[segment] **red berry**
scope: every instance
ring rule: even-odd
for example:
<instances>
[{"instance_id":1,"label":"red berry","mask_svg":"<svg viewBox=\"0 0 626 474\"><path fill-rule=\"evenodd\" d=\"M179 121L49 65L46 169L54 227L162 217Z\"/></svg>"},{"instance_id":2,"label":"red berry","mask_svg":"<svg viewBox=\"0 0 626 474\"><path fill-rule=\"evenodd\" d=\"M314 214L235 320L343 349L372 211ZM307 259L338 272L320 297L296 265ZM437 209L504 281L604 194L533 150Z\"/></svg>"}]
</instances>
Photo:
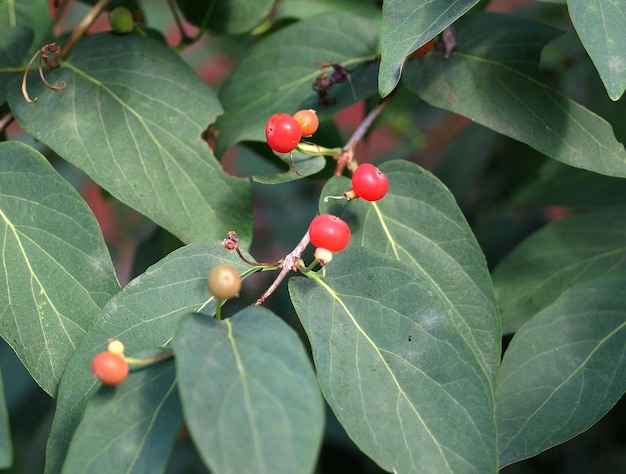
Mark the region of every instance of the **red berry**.
<instances>
[{"instance_id":1,"label":"red berry","mask_svg":"<svg viewBox=\"0 0 626 474\"><path fill-rule=\"evenodd\" d=\"M411 57L422 57L430 53L432 50L434 46L434 39L432 39L411 54Z\"/></svg>"},{"instance_id":2,"label":"red berry","mask_svg":"<svg viewBox=\"0 0 626 474\"><path fill-rule=\"evenodd\" d=\"M239 274L236 269L228 265L221 264L223 265L218 265L212 269L207 278L207 286L212 295L218 299L229 299L237 295L241 286L241 282Z\"/></svg>"},{"instance_id":3,"label":"red berry","mask_svg":"<svg viewBox=\"0 0 626 474\"><path fill-rule=\"evenodd\" d=\"M352 176L352 183L353 191L361 198L368 201L376 201L384 197L388 190L389 185L387 176L375 166L369 163L365 163L357 167Z\"/></svg>"},{"instance_id":4,"label":"red berry","mask_svg":"<svg viewBox=\"0 0 626 474\"><path fill-rule=\"evenodd\" d=\"M302 135L306 137L313 135L317 131L319 124L319 120L315 110L311 109L304 109L295 113L293 117L300 124Z\"/></svg>"},{"instance_id":5,"label":"red berry","mask_svg":"<svg viewBox=\"0 0 626 474\"><path fill-rule=\"evenodd\" d=\"M129 370L128 362L121 356L107 351L96 354L92 361L92 371L97 378L106 385L116 385L122 382L127 377Z\"/></svg>"},{"instance_id":6,"label":"red berry","mask_svg":"<svg viewBox=\"0 0 626 474\"><path fill-rule=\"evenodd\" d=\"M278 113L271 116L267 121L265 130L266 140L271 149L279 153L288 153L294 150L298 144L302 135L302 131L299 123L290 115L283 113Z\"/></svg>"},{"instance_id":7,"label":"red berry","mask_svg":"<svg viewBox=\"0 0 626 474\"><path fill-rule=\"evenodd\" d=\"M333 215L327 214L322 214L315 217L312 221L309 227L309 235L311 243L316 247L320 247L326 249L331 252L337 252L342 250L349 244L350 238L350 230L347 224L341 219Z\"/></svg>"}]
</instances>

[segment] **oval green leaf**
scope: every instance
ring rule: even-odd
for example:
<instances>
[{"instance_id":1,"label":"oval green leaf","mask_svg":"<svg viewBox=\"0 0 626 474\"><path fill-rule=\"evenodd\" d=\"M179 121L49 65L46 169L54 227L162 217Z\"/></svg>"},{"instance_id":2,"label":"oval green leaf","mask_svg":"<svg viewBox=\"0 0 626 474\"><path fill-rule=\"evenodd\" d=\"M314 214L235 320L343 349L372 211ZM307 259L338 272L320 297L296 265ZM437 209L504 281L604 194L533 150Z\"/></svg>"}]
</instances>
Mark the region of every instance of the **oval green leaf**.
<instances>
[{"instance_id":1,"label":"oval green leaf","mask_svg":"<svg viewBox=\"0 0 626 474\"><path fill-rule=\"evenodd\" d=\"M535 316L516 333L503 358L497 390L497 411L499 461L501 467L535 455L544 450L561 443L585 431L602 417L620 398L626 390L626 360L624 356L624 343L626 337L626 279L623 273L591 280L572 286Z\"/></svg>"},{"instance_id":2,"label":"oval green leaf","mask_svg":"<svg viewBox=\"0 0 626 474\"><path fill-rule=\"evenodd\" d=\"M126 345L126 355L132 357L153 356L162 352L173 336L176 323L183 315L192 313L204 305L203 311L212 314L215 310L215 300L210 296L206 287L206 278L211 268L220 263L230 264L242 273L250 268L240 260L236 253L227 253L219 242L208 244L193 244L173 252L132 281L103 308L98 318L68 364L60 385L54 421L48 442L46 458L46 473L60 472L69 444L82 417L88 400L100 385L91 373L91 360L95 354L106 349L108 338L117 338Z\"/></svg>"},{"instance_id":3,"label":"oval green leaf","mask_svg":"<svg viewBox=\"0 0 626 474\"><path fill-rule=\"evenodd\" d=\"M491 13L466 15L456 28L458 47L447 61L437 54L408 62L403 79L406 86L430 104L465 116L493 130L527 144L551 158L569 165L611 176L626 177L626 152L623 145L617 141L610 124L592 112L539 81L537 75L537 67L542 47L558 35L556 30L545 25L514 16Z\"/></svg>"},{"instance_id":4,"label":"oval green leaf","mask_svg":"<svg viewBox=\"0 0 626 474\"><path fill-rule=\"evenodd\" d=\"M248 307L231 318L220 321L201 315L188 316L182 320L174 341L181 397L186 421L193 439L204 461L215 473L308 473L314 470L323 432L324 418L323 404L318 385L307 354L297 334L282 320L266 309L259 307Z\"/></svg>"},{"instance_id":5,"label":"oval green leaf","mask_svg":"<svg viewBox=\"0 0 626 474\"><path fill-rule=\"evenodd\" d=\"M479 0L438 0L434 2L416 2L412 0L385 0L382 11L383 17L381 35L381 61L379 73L379 92L382 98L391 93L399 82L405 60L409 54L416 50L445 29L470 9Z\"/></svg>"},{"instance_id":6,"label":"oval green leaf","mask_svg":"<svg viewBox=\"0 0 626 474\"><path fill-rule=\"evenodd\" d=\"M131 371L127 379L116 387L101 387L95 395L89 399L82 419L71 442L66 461L63 466L63 472L72 473L86 472L108 474L118 472L138 474L164 472L169 454L182 425L182 412L175 383L176 373L174 361L169 361Z\"/></svg>"},{"instance_id":7,"label":"oval green leaf","mask_svg":"<svg viewBox=\"0 0 626 474\"><path fill-rule=\"evenodd\" d=\"M505 257L493 271L493 278L498 304L500 308L504 333L510 333L515 331L538 312L547 306L565 290L574 284L611 274L623 274L626 270L626 206L615 206L591 212L577 214L549 224L529 237Z\"/></svg>"},{"instance_id":8,"label":"oval green leaf","mask_svg":"<svg viewBox=\"0 0 626 474\"><path fill-rule=\"evenodd\" d=\"M618 2L607 0L568 0L567 4L571 20L581 40L593 62L604 84L610 98L615 101L622 96L626 88L626 57L623 46L623 41L626 36L626 5L622 2Z\"/></svg>"},{"instance_id":9,"label":"oval green leaf","mask_svg":"<svg viewBox=\"0 0 626 474\"><path fill-rule=\"evenodd\" d=\"M279 184L292 181L318 173L326 166L326 160L324 156L317 156L313 157L294 151L290 155L278 155L281 160L290 168L286 171L281 173L277 173L258 175L252 177L253 181L263 184Z\"/></svg>"},{"instance_id":10,"label":"oval green leaf","mask_svg":"<svg viewBox=\"0 0 626 474\"><path fill-rule=\"evenodd\" d=\"M0 238L2 255L0 265L3 283L0 287L0 334L13 349L37 383L52 396L56 396L58 385L66 365L102 307L119 289L115 271L98 223L90 209L75 189L61 177L39 152L21 142L2 142L0 147Z\"/></svg>"},{"instance_id":11,"label":"oval green leaf","mask_svg":"<svg viewBox=\"0 0 626 474\"><path fill-rule=\"evenodd\" d=\"M317 109L321 121L356 101L376 94L375 73L378 63L367 63L376 56L378 33L375 25L370 21L346 12L333 12L299 21L267 37L252 47L221 89L219 96L226 113L216 122L219 133L216 145L216 153L219 157L232 145L244 140L263 141L266 121L273 113L282 112L292 114L301 109ZM333 105L319 107L317 95L311 86L322 70L315 62L337 62L347 69L359 68L349 74L349 80L331 87L328 95L337 100ZM332 68L326 68L327 75L332 74Z\"/></svg>"},{"instance_id":12,"label":"oval green leaf","mask_svg":"<svg viewBox=\"0 0 626 474\"><path fill-rule=\"evenodd\" d=\"M352 244L348 249L335 255L322 278L319 273L310 274L310 278L296 277L289 280L290 296L310 340L322 392L338 419L359 448L383 468L391 472L495 472L496 454L493 393L480 362L459 329L450 304L433 285L411 266L385 255Z\"/></svg>"},{"instance_id":13,"label":"oval green leaf","mask_svg":"<svg viewBox=\"0 0 626 474\"><path fill-rule=\"evenodd\" d=\"M495 391L495 381L500 360L500 324L490 277L484 256L471 230L451 193L435 176L416 165L405 161L389 161L379 167L387 175L389 182L389 191L383 199L374 203L358 200L349 202L333 200L324 203L324 196L341 194L351 187L347 179L332 179L321 193L320 212L327 212L340 216L349 224L352 231L351 245L361 245L394 258L409 265L432 285L438 296L450 306L451 316L456 322L456 326L482 368L486 381Z\"/></svg>"},{"instance_id":14,"label":"oval green leaf","mask_svg":"<svg viewBox=\"0 0 626 474\"><path fill-rule=\"evenodd\" d=\"M28 84L30 96L39 98L37 103L26 103L19 89L9 93L9 102L17 120L24 129L50 147L65 159L79 167L115 197L149 217L185 242L223 238L227 231L237 228L243 247L250 242L252 226L251 193L248 181L227 176L200 135L222 110L213 93L189 66L165 45L155 40L135 34L119 35L105 33L86 37L78 43L60 69L47 72L47 79L54 84L66 82L67 88L61 93L47 90L36 74L31 74Z\"/></svg>"}]
</instances>

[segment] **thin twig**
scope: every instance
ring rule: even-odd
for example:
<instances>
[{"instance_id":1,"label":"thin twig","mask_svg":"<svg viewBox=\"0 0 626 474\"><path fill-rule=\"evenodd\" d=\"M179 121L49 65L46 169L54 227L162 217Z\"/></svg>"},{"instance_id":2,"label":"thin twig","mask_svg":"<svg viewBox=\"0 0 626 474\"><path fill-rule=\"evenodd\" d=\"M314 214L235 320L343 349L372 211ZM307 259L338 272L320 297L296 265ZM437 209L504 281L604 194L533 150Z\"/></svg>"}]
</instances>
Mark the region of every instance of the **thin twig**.
<instances>
[{"instance_id":1,"label":"thin twig","mask_svg":"<svg viewBox=\"0 0 626 474\"><path fill-rule=\"evenodd\" d=\"M290 271L295 271L298 267L298 261L301 257L304 250L310 241L308 230L293 251L286 255L282 263L281 270L273 282L261 297L259 297L253 305L258 306L264 303L267 298L275 291Z\"/></svg>"},{"instance_id":2,"label":"thin twig","mask_svg":"<svg viewBox=\"0 0 626 474\"><path fill-rule=\"evenodd\" d=\"M181 35L181 43L185 45L190 43L193 39L186 34L185 29L176 9L175 5L173 0L168 0L168 3L178 29Z\"/></svg>"},{"instance_id":3,"label":"thin twig","mask_svg":"<svg viewBox=\"0 0 626 474\"><path fill-rule=\"evenodd\" d=\"M354 154L354 149L359 141L363 138L365 134L371 126L374 121L382 111L389 101L390 96L388 96L383 99L373 108L359 125L341 151L336 157L337 163L334 175L338 176L342 174L345 168L349 165L353 158Z\"/></svg>"},{"instance_id":4,"label":"thin twig","mask_svg":"<svg viewBox=\"0 0 626 474\"><path fill-rule=\"evenodd\" d=\"M4 132L6 128L12 121L14 117L13 117L12 113L8 112L0 118L0 133Z\"/></svg>"},{"instance_id":5,"label":"thin twig","mask_svg":"<svg viewBox=\"0 0 626 474\"><path fill-rule=\"evenodd\" d=\"M36 102L38 98L31 99L28 93L27 88L27 79L28 73L32 64L37 57L42 53L39 50L30 60L24 71L24 75L23 75L21 88L23 96L27 102L32 103Z\"/></svg>"},{"instance_id":6,"label":"thin twig","mask_svg":"<svg viewBox=\"0 0 626 474\"><path fill-rule=\"evenodd\" d=\"M74 30L61 49L60 57L65 58L73 48L78 41L87 31L106 7L110 0L99 0Z\"/></svg>"}]
</instances>

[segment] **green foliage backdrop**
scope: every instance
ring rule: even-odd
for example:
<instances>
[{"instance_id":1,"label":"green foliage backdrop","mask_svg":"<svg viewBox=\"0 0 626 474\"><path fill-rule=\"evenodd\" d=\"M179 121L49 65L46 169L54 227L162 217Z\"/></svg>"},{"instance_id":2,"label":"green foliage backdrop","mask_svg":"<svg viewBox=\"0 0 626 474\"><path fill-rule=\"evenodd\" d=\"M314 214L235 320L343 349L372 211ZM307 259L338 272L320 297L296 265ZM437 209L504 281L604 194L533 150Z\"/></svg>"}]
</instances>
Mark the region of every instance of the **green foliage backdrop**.
<instances>
[{"instance_id":1,"label":"green foliage backdrop","mask_svg":"<svg viewBox=\"0 0 626 474\"><path fill-rule=\"evenodd\" d=\"M0 390L0 467L15 472L191 472L244 473L375 472L489 473L522 467L556 473L560 466L542 464L542 453L592 429L621 399L626 389L626 162L623 94L626 89L625 6L608 0L519 2L520 7L487 1L340 0L111 1L55 2L0 2L0 346L4 390ZM290 154L273 153L265 142L264 125L272 113L316 109L321 128ZM312 258L307 227L316 212L335 214L351 227L351 243L323 267ZM388 178L390 191L378 202L342 199L355 166L373 160ZM92 374L91 361L112 339L122 340L132 370L118 386L105 386ZM206 275L218 264L232 265L244 280L237 299L218 301L207 291ZM130 7L136 21L130 34L115 34L108 25L109 9ZM624 471L620 457L604 451L599 464L604 472ZM31 436L31 414L47 413L39 436ZM412 54L432 39L435 47L422 57ZM22 379L5 375L17 367Z\"/></svg>"}]
</instances>

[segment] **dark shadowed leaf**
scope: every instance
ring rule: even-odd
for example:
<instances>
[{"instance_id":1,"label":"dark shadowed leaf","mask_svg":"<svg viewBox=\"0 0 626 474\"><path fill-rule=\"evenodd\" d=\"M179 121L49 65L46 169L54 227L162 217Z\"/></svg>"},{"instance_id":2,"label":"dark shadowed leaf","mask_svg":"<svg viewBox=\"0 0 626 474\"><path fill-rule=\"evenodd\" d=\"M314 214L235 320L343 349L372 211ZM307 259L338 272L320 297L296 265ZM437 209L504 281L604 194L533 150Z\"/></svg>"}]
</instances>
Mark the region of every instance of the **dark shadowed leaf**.
<instances>
[{"instance_id":1,"label":"dark shadowed leaf","mask_svg":"<svg viewBox=\"0 0 626 474\"><path fill-rule=\"evenodd\" d=\"M172 51L160 42L135 34L100 34L86 37L79 42L61 68L47 72L48 80L56 85L65 80L67 87L62 93L46 90L36 74L32 73L28 84L30 96L39 98L37 103L27 103L19 90L10 92L9 100L15 116L22 127L85 172L114 196L149 217L185 242L221 238L227 231L237 228L244 247L249 243L252 223L249 182L225 175L200 135L222 110L211 89Z\"/></svg>"},{"instance_id":2,"label":"dark shadowed leaf","mask_svg":"<svg viewBox=\"0 0 626 474\"><path fill-rule=\"evenodd\" d=\"M311 273L310 278L294 277L289 282L290 294L299 317L309 337L322 391L338 419L359 448L386 470L396 472L495 472L496 457L493 391L479 359L465 340L465 329L460 329L450 303L440 291L413 266L353 244L347 250L337 253L326 269L326 277Z\"/></svg>"},{"instance_id":3,"label":"dark shadowed leaf","mask_svg":"<svg viewBox=\"0 0 626 474\"><path fill-rule=\"evenodd\" d=\"M379 94L384 97L391 93L399 81L405 60L409 54L416 50L445 29L476 4L479 0L442 0L427 2L416 2L412 0L386 0L383 4L383 18L381 36L381 62L379 74Z\"/></svg>"},{"instance_id":4,"label":"dark shadowed leaf","mask_svg":"<svg viewBox=\"0 0 626 474\"><path fill-rule=\"evenodd\" d=\"M618 100L626 88L626 56L623 46L623 41L626 36L626 4L609 0L568 0L567 4L571 20L582 42L590 56L604 84L609 96L613 100Z\"/></svg>"},{"instance_id":5,"label":"dark shadowed leaf","mask_svg":"<svg viewBox=\"0 0 626 474\"><path fill-rule=\"evenodd\" d=\"M1 374L0 375L0 469L7 469L12 465L13 459L13 452L10 429L9 422L9 416L5 400L3 382Z\"/></svg>"},{"instance_id":6,"label":"dark shadowed leaf","mask_svg":"<svg viewBox=\"0 0 626 474\"><path fill-rule=\"evenodd\" d=\"M117 472L134 473L152 473L163 472L170 452L182 425L182 412L175 383L176 373L174 361L170 359L150 367L131 371L127 379L115 387L101 387L88 402L83 416L70 446L66 461L63 466L63 472L74 473L83 472L108 474Z\"/></svg>"},{"instance_id":7,"label":"dark shadowed leaf","mask_svg":"<svg viewBox=\"0 0 626 474\"><path fill-rule=\"evenodd\" d=\"M216 473L308 473L314 470L324 425L323 401L307 354L297 334L282 320L266 309L252 306L221 322L205 315L192 315L182 320L174 342L179 379L179 385L186 421L193 439L207 465Z\"/></svg>"},{"instance_id":8,"label":"dark shadowed leaf","mask_svg":"<svg viewBox=\"0 0 626 474\"><path fill-rule=\"evenodd\" d=\"M535 455L544 450L561 443L586 430L599 420L620 398L626 390L626 361L624 357L626 333L626 278L623 272L618 275L603 277L573 285L536 315L517 332L503 358L497 391L497 410L499 462L501 467Z\"/></svg>"},{"instance_id":9,"label":"dark shadowed leaf","mask_svg":"<svg viewBox=\"0 0 626 474\"><path fill-rule=\"evenodd\" d=\"M234 35L246 33L264 21L269 14L275 2L274 0L175 0L188 22L197 26L220 32Z\"/></svg>"},{"instance_id":10,"label":"dark shadowed leaf","mask_svg":"<svg viewBox=\"0 0 626 474\"><path fill-rule=\"evenodd\" d=\"M33 40L29 45L27 57L31 56L43 46L53 40L52 24L49 12L49 5L47 0L20 0L18 1L4 1L0 2L0 30L5 30L18 26L26 27L30 30L34 36Z\"/></svg>"},{"instance_id":11,"label":"dark shadowed leaf","mask_svg":"<svg viewBox=\"0 0 626 474\"><path fill-rule=\"evenodd\" d=\"M346 11L369 19L376 22L380 22L381 18L380 8L373 3L367 2L360 0L317 0L313 2L309 0L281 0L277 5L276 13L273 16L274 20L287 19L302 19L328 12L339 12Z\"/></svg>"},{"instance_id":12,"label":"dark shadowed leaf","mask_svg":"<svg viewBox=\"0 0 626 474\"><path fill-rule=\"evenodd\" d=\"M565 290L574 284L611 274L623 274L626 270L626 206L617 206L586 213L577 214L550 224L533 234L503 259L493 272L493 277L497 300L501 313L504 333L513 332L554 300Z\"/></svg>"},{"instance_id":13,"label":"dark shadowed leaf","mask_svg":"<svg viewBox=\"0 0 626 474\"><path fill-rule=\"evenodd\" d=\"M17 68L24 63L27 52L33 41L34 37L34 32L29 28L21 25L10 28L0 28L0 68L5 69ZM17 81L23 75L18 72L14 74L4 73L0 75L0 102L6 101L7 92L9 87L19 87Z\"/></svg>"},{"instance_id":14,"label":"dark shadowed leaf","mask_svg":"<svg viewBox=\"0 0 626 474\"><path fill-rule=\"evenodd\" d=\"M242 272L250 268L233 253L227 253L219 242L208 244L193 244L172 253L132 281L107 304L70 361L60 386L56 412L47 448L46 472L51 473L59 472L71 440L84 412L87 402L100 385L91 373L91 360L95 354L106 349L108 338L117 338L125 344L127 355L131 357L153 356L163 352L173 336L175 325L181 316L192 313L207 301L205 312L215 311L215 302L206 289L206 278L211 268L220 263L228 263Z\"/></svg>"},{"instance_id":15,"label":"dark shadowed leaf","mask_svg":"<svg viewBox=\"0 0 626 474\"><path fill-rule=\"evenodd\" d=\"M62 178L39 152L20 142L2 142L0 146L0 236L2 254L0 268L3 283L0 287L0 334L13 349L38 384L52 396L56 396L58 384L66 365L102 307L119 289L114 269L99 226L91 210L72 186Z\"/></svg>"},{"instance_id":16,"label":"dark shadowed leaf","mask_svg":"<svg viewBox=\"0 0 626 474\"><path fill-rule=\"evenodd\" d=\"M216 122L219 133L215 151L219 157L232 145L243 140L263 141L266 121L273 113L280 112L292 114L301 109L317 109L320 119L324 119L358 100L374 95L376 91L375 71L379 63L367 63L376 55L378 35L375 25L370 21L346 12L333 12L306 19L284 28L261 41L251 49L220 90L220 98L226 113ZM334 105L318 106L318 96L311 87L320 72L320 66L315 62L338 62L348 70L358 67L343 83L334 84L329 91L329 97L337 99ZM333 73L330 67L326 72L329 77Z\"/></svg>"},{"instance_id":17,"label":"dark shadowed leaf","mask_svg":"<svg viewBox=\"0 0 626 474\"><path fill-rule=\"evenodd\" d=\"M527 184L515 194L514 201L544 205L584 206L595 205L606 205L626 203L626 180L622 178L611 177L568 166L558 162L550 160L541 166L538 177Z\"/></svg>"},{"instance_id":18,"label":"dark shadowed leaf","mask_svg":"<svg viewBox=\"0 0 626 474\"><path fill-rule=\"evenodd\" d=\"M617 141L610 124L587 109L540 82L537 76L537 66L542 48L559 33L552 28L523 18L492 13L466 15L456 28L458 46L448 61L438 54L410 61L403 76L406 86L432 105L461 114L491 129L527 144L555 160L574 166L610 176L626 177L626 152L623 145Z\"/></svg>"}]
</instances>

